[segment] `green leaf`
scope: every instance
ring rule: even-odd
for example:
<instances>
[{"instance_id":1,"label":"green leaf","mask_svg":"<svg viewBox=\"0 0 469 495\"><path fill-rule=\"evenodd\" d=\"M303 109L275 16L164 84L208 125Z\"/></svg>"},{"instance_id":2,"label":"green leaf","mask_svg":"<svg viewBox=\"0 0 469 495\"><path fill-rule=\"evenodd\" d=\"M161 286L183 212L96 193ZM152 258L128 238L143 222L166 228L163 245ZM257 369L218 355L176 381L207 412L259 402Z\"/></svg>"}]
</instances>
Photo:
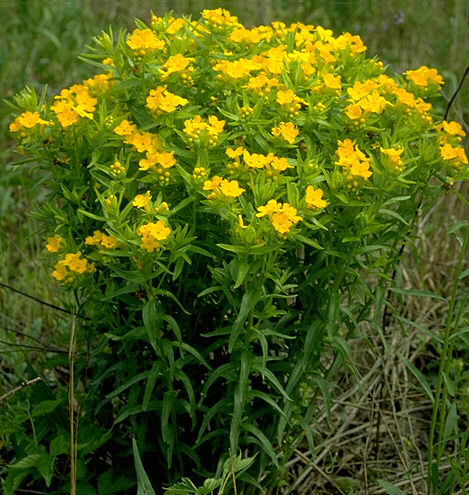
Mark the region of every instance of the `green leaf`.
<instances>
[{"instance_id":1,"label":"green leaf","mask_svg":"<svg viewBox=\"0 0 469 495\"><path fill-rule=\"evenodd\" d=\"M146 382L142 406L142 411L146 411L152 395L154 387L156 383L157 379L161 372L161 363L158 361L153 364L153 365L148 376L147 383Z\"/></svg>"},{"instance_id":2,"label":"green leaf","mask_svg":"<svg viewBox=\"0 0 469 495\"><path fill-rule=\"evenodd\" d=\"M26 469L37 466L43 454L39 453L32 453L13 464L11 464L7 467L10 469Z\"/></svg>"},{"instance_id":3,"label":"green leaf","mask_svg":"<svg viewBox=\"0 0 469 495\"><path fill-rule=\"evenodd\" d=\"M398 294L409 296L426 297L438 299L443 301L447 300L443 297L439 295L432 292L422 290L412 289L406 289L396 288L390 287L389 290Z\"/></svg>"},{"instance_id":4,"label":"green leaf","mask_svg":"<svg viewBox=\"0 0 469 495\"><path fill-rule=\"evenodd\" d=\"M458 419L457 406L455 402L452 402L449 406L447 415L444 422L444 430L442 440L443 444L441 448L443 450L448 442L453 439L453 434L457 433L458 423Z\"/></svg>"},{"instance_id":5,"label":"green leaf","mask_svg":"<svg viewBox=\"0 0 469 495\"><path fill-rule=\"evenodd\" d=\"M51 483L52 478L54 471L54 465L55 457L48 454L43 454L36 467L41 475L44 479L47 487L49 487Z\"/></svg>"},{"instance_id":6,"label":"green leaf","mask_svg":"<svg viewBox=\"0 0 469 495\"><path fill-rule=\"evenodd\" d=\"M388 494L389 495L407 495L403 491L386 481L382 480L378 480L378 483L385 489Z\"/></svg>"},{"instance_id":7,"label":"green leaf","mask_svg":"<svg viewBox=\"0 0 469 495\"><path fill-rule=\"evenodd\" d=\"M163 396L163 405L161 411L161 437L168 447L166 454L166 460L168 464L168 467L171 467L172 461L172 453L174 445L175 438L174 429L174 425L170 423L171 414L174 408L175 400L174 394L171 390L167 390Z\"/></svg>"},{"instance_id":8,"label":"green leaf","mask_svg":"<svg viewBox=\"0 0 469 495\"><path fill-rule=\"evenodd\" d=\"M380 214L384 214L392 217L395 218L401 222L408 226L409 225L407 221L400 215L396 212L395 211L384 208L381 208L379 211Z\"/></svg>"},{"instance_id":9,"label":"green leaf","mask_svg":"<svg viewBox=\"0 0 469 495\"><path fill-rule=\"evenodd\" d=\"M399 357L412 373L418 381L424 390L429 399L434 403L434 397L429 384L426 379L424 375L410 362L405 358L402 354L398 353Z\"/></svg>"},{"instance_id":10,"label":"green leaf","mask_svg":"<svg viewBox=\"0 0 469 495\"><path fill-rule=\"evenodd\" d=\"M467 268L467 269L460 273L459 278L458 276L458 280L462 280L463 279L469 275L469 268Z\"/></svg>"},{"instance_id":11,"label":"green leaf","mask_svg":"<svg viewBox=\"0 0 469 495\"><path fill-rule=\"evenodd\" d=\"M233 325L228 347L231 353L240 333L242 332L244 324L247 319L249 314L254 308L260 298L260 293L255 289L251 289L243 295L239 312L237 317Z\"/></svg>"},{"instance_id":12,"label":"green leaf","mask_svg":"<svg viewBox=\"0 0 469 495\"><path fill-rule=\"evenodd\" d=\"M250 264L246 262L239 262L237 268L236 280L235 281L234 289L238 288L244 281L248 272L250 268Z\"/></svg>"},{"instance_id":13,"label":"green leaf","mask_svg":"<svg viewBox=\"0 0 469 495\"><path fill-rule=\"evenodd\" d=\"M280 467L278 461L277 456L271 443L265 434L258 428L251 424L247 423L248 424L243 425L243 430L244 429L253 435L257 440L256 442L267 455L271 458L274 465L278 468Z\"/></svg>"},{"instance_id":14,"label":"green leaf","mask_svg":"<svg viewBox=\"0 0 469 495\"><path fill-rule=\"evenodd\" d=\"M180 481L170 487L164 489L166 495L195 495L199 492L196 486L189 478L185 477Z\"/></svg>"},{"instance_id":15,"label":"green leaf","mask_svg":"<svg viewBox=\"0 0 469 495\"><path fill-rule=\"evenodd\" d=\"M135 438L132 438L132 442L134 462L137 476L138 489L137 490L137 495L156 495L156 494L151 485L148 477L145 471L141 461L137 445Z\"/></svg>"},{"instance_id":16,"label":"green leaf","mask_svg":"<svg viewBox=\"0 0 469 495\"><path fill-rule=\"evenodd\" d=\"M232 453L237 451L240 427L245 405L245 401L251 367L252 356L249 351L244 350L241 355L240 374L239 382L236 387L234 393L234 407L230 430L230 444Z\"/></svg>"},{"instance_id":17,"label":"green leaf","mask_svg":"<svg viewBox=\"0 0 469 495\"><path fill-rule=\"evenodd\" d=\"M60 398L56 400L45 400L39 403L34 409L32 413L32 417L35 417L49 413L53 411L63 402Z\"/></svg>"},{"instance_id":18,"label":"green leaf","mask_svg":"<svg viewBox=\"0 0 469 495\"><path fill-rule=\"evenodd\" d=\"M447 389L448 393L451 397L455 397L456 393L456 389L455 385L453 381L448 375L447 373L443 372L442 376Z\"/></svg>"},{"instance_id":19,"label":"green leaf","mask_svg":"<svg viewBox=\"0 0 469 495\"><path fill-rule=\"evenodd\" d=\"M315 248L319 250L323 250L324 248L319 244L315 241L300 234L295 234L294 237L301 242Z\"/></svg>"},{"instance_id":20,"label":"green leaf","mask_svg":"<svg viewBox=\"0 0 469 495\"><path fill-rule=\"evenodd\" d=\"M143 317L144 326L150 343L155 350L158 348L156 343L158 330L161 325L161 319L158 318L157 322L157 313L155 301L149 300L144 306L142 311Z\"/></svg>"},{"instance_id":21,"label":"green leaf","mask_svg":"<svg viewBox=\"0 0 469 495\"><path fill-rule=\"evenodd\" d=\"M55 457L55 456L67 453L69 450L69 439L65 437L64 433L61 433L53 439L50 443L49 448L50 455Z\"/></svg>"}]
</instances>

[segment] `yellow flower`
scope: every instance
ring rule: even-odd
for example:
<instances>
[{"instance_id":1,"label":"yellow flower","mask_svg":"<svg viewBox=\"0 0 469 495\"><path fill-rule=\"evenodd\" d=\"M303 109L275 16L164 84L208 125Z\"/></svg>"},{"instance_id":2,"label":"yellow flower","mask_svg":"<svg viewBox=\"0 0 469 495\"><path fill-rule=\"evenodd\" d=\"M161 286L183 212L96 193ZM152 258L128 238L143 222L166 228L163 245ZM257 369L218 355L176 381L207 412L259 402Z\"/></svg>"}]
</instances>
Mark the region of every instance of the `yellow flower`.
<instances>
[{"instance_id":1,"label":"yellow flower","mask_svg":"<svg viewBox=\"0 0 469 495\"><path fill-rule=\"evenodd\" d=\"M315 189L312 185L309 185L306 190L305 202L306 202L308 208L323 208L327 206L327 202L323 199L322 200L323 194L323 190L319 189Z\"/></svg>"},{"instance_id":2,"label":"yellow flower","mask_svg":"<svg viewBox=\"0 0 469 495\"><path fill-rule=\"evenodd\" d=\"M276 200L272 199L273 200L269 200L265 206L261 206L256 209L260 212L255 215L258 217L262 217L266 215L270 216L275 213L278 213L282 211L282 204L277 202Z\"/></svg>"},{"instance_id":3,"label":"yellow flower","mask_svg":"<svg viewBox=\"0 0 469 495\"><path fill-rule=\"evenodd\" d=\"M290 89L285 91L281 90L280 89L277 93L276 101L281 105L288 105L292 103L296 102L297 98L293 90Z\"/></svg>"},{"instance_id":4,"label":"yellow flower","mask_svg":"<svg viewBox=\"0 0 469 495\"><path fill-rule=\"evenodd\" d=\"M297 210L287 203L279 203L275 200L269 200L265 206L258 207L259 213L255 214L258 217L268 216L275 230L280 234L284 234L288 233L292 225L303 219L297 215Z\"/></svg>"},{"instance_id":5,"label":"yellow flower","mask_svg":"<svg viewBox=\"0 0 469 495\"><path fill-rule=\"evenodd\" d=\"M110 167L111 172L117 176L122 175L125 171L125 169L119 161L115 161Z\"/></svg>"},{"instance_id":6,"label":"yellow flower","mask_svg":"<svg viewBox=\"0 0 469 495\"><path fill-rule=\"evenodd\" d=\"M139 54L143 55L150 52L163 49L165 45L164 41L159 39L153 31L149 29L135 29L131 35L128 38L126 44L133 50L138 51Z\"/></svg>"},{"instance_id":7,"label":"yellow flower","mask_svg":"<svg viewBox=\"0 0 469 495\"><path fill-rule=\"evenodd\" d=\"M85 242L86 245L94 245L99 246L104 235L101 231L97 230L95 230L93 236L90 236L86 237Z\"/></svg>"},{"instance_id":8,"label":"yellow flower","mask_svg":"<svg viewBox=\"0 0 469 495\"><path fill-rule=\"evenodd\" d=\"M346 107L345 112L348 118L352 119L350 120L355 120L359 119L362 115L362 111L360 105L356 104L351 104Z\"/></svg>"},{"instance_id":9,"label":"yellow flower","mask_svg":"<svg viewBox=\"0 0 469 495\"><path fill-rule=\"evenodd\" d=\"M167 239L171 232L171 229L165 225L163 221L160 220L155 223L148 223L143 225L138 228L138 234L142 236L141 243L141 248L147 250L148 252L152 252L160 247L159 241Z\"/></svg>"},{"instance_id":10,"label":"yellow flower","mask_svg":"<svg viewBox=\"0 0 469 495\"><path fill-rule=\"evenodd\" d=\"M218 176L214 176L212 180L208 180L204 181L203 190L210 191L218 191L220 185L223 180L222 178Z\"/></svg>"},{"instance_id":11,"label":"yellow flower","mask_svg":"<svg viewBox=\"0 0 469 495\"><path fill-rule=\"evenodd\" d=\"M133 134L136 130L136 128L135 124L129 122L128 120L124 119L119 125L114 128L114 133L115 133L121 136L129 136Z\"/></svg>"},{"instance_id":12,"label":"yellow flower","mask_svg":"<svg viewBox=\"0 0 469 495\"><path fill-rule=\"evenodd\" d=\"M286 122L282 122L276 127L272 128L272 133L274 137L280 137L286 141L290 144L294 144L295 140L299 133L298 128L297 130L292 122L284 123Z\"/></svg>"},{"instance_id":13,"label":"yellow flower","mask_svg":"<svg viewBox=\"0 0 469 495\"><path fill-rule=\"evenodd\" d=\"M360 107L366 112L378 113L378 114L382 113L385 108L389 103L384 97L380 96L378 92L374 92L361 99L359 102Z\"/></svg>"},{"instance_id":14,"label":"yellow flower","mask_svg":"<svg viewBox=\"0 0 469 495\"><path fill-rule=\"evenodd\" d=\"M338 148L336 152L340 159L334 163L344 168L352 177L355 176L367 179L373 174L369 169L370 165L370 159L366 157L356 144L349 139L346 139L342 141L338 140Z\"/></svg>"},{"instance_id":15,"label":"yellow flower","mask_svg":"<svg viewBox=\"0 0 469 495\"><path fill-rule=\"evenodd\" d=\"M275 156L271 156L270 166L276 171L278 172L283 171L291 167L288 163L287 159L283 157L280 158Z\"/></svg>"},{"instance_id":16,"label":"yellow flower","mask_svg":"<svg viewBox=\"0 0 469 495\"><path fill-rule=\"evenodd\" d=\"M74 274L94 273L95 267L93 263L89 264L85 258L81 258L81 252L79 251L76 253L69 253L65 255L64 259L58 261L52 274L58 281L72 282L74 278Z\"/></svg>"},{"instance_id":17,"label":"yellow flower","mask_svg":"<svg viewBox=\"0 0 469 495\"><path fill-rule=\"evenodd\" d=\"M187 68L190 62L194 60L193 58L185 58L182 54L178 53L178 54L169 57L168 59L162 67L166 69L166 73L170 73L175 72L182 71Z\"/></svg>"},{"instance_id":18,"label":"yellow flower","mask_svg":"<svg viewBox=\"0 0 469 495\"><path fill-rule=\"evenodd\" d=\"M232 198L240 196L245 190L246 189L240 188L237 180L230 181L223 179L220 185L220 190L223 195L227 197L232 197Z\"/></svg>"},{"instance_id":19,"label":"yellow flower","mask_svg":"<svg viewBox=\"0 0 469 495\"><path fill-rule=\"evenodd\" d=\"M279 85L278 78L270 78L263 72L256 76L250 77L247 85L242 87L249 89L255 90L258 94L263 95L264 91L267 95L271 92L271 88Z\"/></svg>"},{"instance_id":20,"label":"yellow flower","mask_svg":"<svg viewBox=\"0 0 469 495\"><path fill-rule=\"evenodd\" d=\"M57 253L63 245L64 241L62 237L56 234L52 237L48 237L47 240L46 248L49 252L53 253Z\"/></svg>"},{"instance_id":21,"label":"yellow flower","mask_svg":"<svg viewBox=\"0 0 469 495\"><path fill-rule=\"evenodd\" d=\"M418 69L405 72L405 77L417 86L424 88L431 84L436 85L439 89L444 82L442 76L438 74L437 70L433 68L428 68L427 66L423 66Z\"/></svg>"},{"instance_id":22,"label":"yellow flower","mask_svg":"<svg viewBox=\"0 0 469 495\"><path fill-rule=\"evenodd\" d=\"M138 208L145 208L151 200L152 198L149 190L148 189L144 195L141 194L137 195L136 195L132 203L132 205Z\"/></svg>"},{"instance_id":23,"label":"yellow flower","mask_svg":"<svg viewBox=\"0 0 469 495\"><path fill-rule=\"evenodd\" d=\"M241 147L237 147L234 151L232 148L228 148L226 151L226 153L230 158L235 159L243 155L244 150L245 149Z\"/></svg>"},{"instance_id":24,"label":"yellow flower","mask_svg":"<svg viewBox=\"0 0 469 495\"><path fill-rule=\"evenodd\" d=\"M139 170L146 171L146 170L157 169L158 164L162 169L167 169L173 167L177 161L174 157L174 152L163 152L153 151L155 152L148 151L146 154L146 159L141 159L139 162Z\"/></svg>"},{"instance_id":25,"label":"yellow flower","mask_svg":"<svg viewBox=\"0 0 469 495\"><path fill-rule=\"evenodd\" d=\"M190 102L186 99L172 93L166 90L166 85L164 86L160 86L150 91L149 95L146 100L148 108L156 112L162 111L168 113L175 111L178 106L183 106Z\"/></svg>"},{"instance_id":26,"label":"yellow flower","mask_svg":"<svg viewBox=\"0 0 469 495\"><path fill-rule=\"evenodd\" d=\"M466 134L462 127L458 122L452 121L451 122L443 121L442 123L442 127L444 131L448 134L452 136L459 136L464 137Z\"/></svg>"},{"instance_id":27,"label":"yellow flower","mask_svg":"<svg viewBox=\"0 0 469 495\"><path fill-rule=\"evenodd\" d=\"M202 12L202 18L206 20L210 23L216 27L220 28L224 26L229 26L237 24L237 17L232 15L228 10L220 8L210 10L205 8Z\"/></svg>"},{"instance_id":28,"label":"yellow flower","mask_svg":"<svg viewBox=\"0 0 469 495\"><path fill-rule=\"evenodd\" d=\"M401 148L384 148L380 147L380 150L382 154L386 155L387 158L390 164L394 166L396 170L398 170L402 169L402 167L403 163L400 155L405 151Z\"/></svg>"},{"instance_id":29,"label":"yellow flower","mask_svg":"<svg viewBox=\"0 0 469 495\"><path fill-rule=\"evenodd\" d=\"M251 154L249 151L245 150L243 152L243 157L244 161L249 167L258 169L266 167L270 161L269 157L265 155L256 153Z\"/></svg>"},{"instance_id":30,"label":"yellow flower","mask_svg":"<svg viewBox=\"0 0 469 495\"><path fill-rule=\"evenodd\" d=\"M214 176L212 180L208 180L204 181L203 190L212 192L208 197L209 199L213 199L221 196L227 198L232 198L240 196L245 190L239 186L238 180L229 181L218 176Z\"/></svg>"},{"instance_id":31,"label":"yellow flower","mask_svg":"<svg viewBox=\"0 0 469 495\"><path fill-rule=\"evenodd\" d=\"M454 166L458 168L462 164L468 164L468 160L464 148L458 146L454 148L450 143L446 143L440 147L440 154L442 158L446 161L451 161Z\"/></svg>"},{"instance_id":32,"label":"yellow flower","mask_svg":"<svg viewBox=\"0 0 469 495\"><path fill-rule=\"evenodd\" d=\"M98 100L91 95L88 87L82 84L76 84L67 89L63 89L59 95L55 97L55 101L51 107L51 109L56 115L62 127L66 128L72 125L78 121L80 117L85 117L89 119L93 119L93 114Z\"/></svg>"},{"instance_id":33,"label":"yellow flower","mask_svg":"<svg viewBox=\"0 0 469 495\"><path fill-rule=\"evenodd\" d=\"M10 124L9 129L12 132L17 132L23 128L30 129L38 124L52 125L52 123L48 121L41 119L39 113L37 112L26 111L17 117L14 122Z\"/></svg>"},{"instance_id":34,"label":"yellow flower","mask_svg":"<svg viewBox=\"0 0 469 495\"><path fill-rule=\"evenodd\" d=\"M356 162L351 166L350 171L352 177L361 177L366 180L367 179L372 175L372 173L369 168L369 162Z\"/></svg>"},{"instance_id":35,"label":"yellow flower","mask_svg":"<svg viewBox=\"0 0 469 495\"><path fill-rule=\"evenodd\" d=\"M341 76L334 76L334 75L330 73L326 73L322 76L324 83L324 84L327 88L336 90L340 90L341 88Z\"/></svg>"},{"instance_id":36,"label":"yellow flower","mask_svg":"<svg viewBox=\"0 0 469 495\"><path fill-rule=\"evenodd\" d=\"M119 241L112 236L103 234L103 236L101 240L101 246L108 249L113 249L119 246Z\"/></svg>"}]
</instances>

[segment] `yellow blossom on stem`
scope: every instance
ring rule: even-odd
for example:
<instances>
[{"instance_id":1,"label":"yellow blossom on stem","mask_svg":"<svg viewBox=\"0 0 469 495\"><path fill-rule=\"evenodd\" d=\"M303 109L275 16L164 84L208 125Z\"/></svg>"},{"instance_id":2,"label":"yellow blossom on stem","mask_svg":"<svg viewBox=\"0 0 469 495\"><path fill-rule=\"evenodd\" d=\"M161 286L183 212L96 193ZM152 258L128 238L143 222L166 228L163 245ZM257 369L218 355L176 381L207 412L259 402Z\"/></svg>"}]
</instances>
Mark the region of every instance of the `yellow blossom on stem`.
<instances>
[{"instance_id":1,"label":"yellow blossom on stem","mask_svg":"<svg viewBox=\"0 0 469 495\"><path fill-rule=\"evenodd\" d=\"M423 88L427 87L429 84L436 85L439 89L444 83L442 76L438 74L437 70L433 68L428 68L427 66L423 66L418 69L405 72L405 77L417 86Z\"/></svg>"},{"instance_id":2,"label":"yellow blossom on stem","mask_svg":"<svg viewBox=\"0 0 469 495\"><path fill-rule=\"evenodd\" d=\"M40 118L39 112L26 111L20 115L10 124L9 128L10 132L17 132L25 128L30 129L36 126L37 124L52 125L52 122L46 121Z\"/></svg>"},{"instance_id":3,"label":"yellow blossom on stem","mask_svg":"<svg viewBox=\"0 0 469 495\"><path fill-rule=\"evenodd\" d=\"M466 132L464 131L460 123L454 121L448 122L444 120L442 123L442 127L444 131L450 135L455 136L459 136L463 137L466 136Z\"/></svg>"},{"instance_id":4,"label":"yellow blossom on stem","mask_svg":"<svg viewBox=\"0 0 469 495\"><path fill-rule=\"evenodd\" d=\"M96 230L93 235L86 237L85 242L86 245L101 247L108 249L113 249L119 245L119 241L112 236L104 234L102 231Z\"/></svg>"},{"instance_id":5,"label":"yellow blossom on stem","mask_svg":"<svg viewBox=\"0 0 469 495\"><path fill-rule=\"evenodd\" d=\"M58 281L72 282L74 278L74 274L94 273L95 267L93 263L89 264L87 260L81 257L81 252L79 251L76 253L69 253L65 255L64 259L58 261L52 274Z\"/></svg>"},{"instance_id":6,"label":"yellow blossom on stem","mask_svg":"<svg viewBox=\"0 0 469 495\"><path fill-rule=\"evenodd\" d=\"M45 247L46 247L47 251L52 252L50 253L55 253L59 252L60 248L64 246L64 241L62 237L56 234L56 235L47 238L47 243Z\"/></svg>"},{"instance_id":7,"label":"yellow blossom on stem","mask_svg":"<svg viewBox=\"0 0 469 495\"><path fill-rule=\"evenodd\" d=\"M151 201L152 197L149 190L148 189L144 195L140 194L136 195L133 201L132 200L132 205L138 208L142 208L147 209L148 207L149 202Z\"/></svg>"},{"instance_id":8,"label":"yellow blossom on stem","mask_svg":"<svg viewBox=\"0 0 469 495\"><path fill-rule=\"evenodd\" d=\"M299 133L298 129L294 125L292 122L282 122L276 127L272 127L272 133L274 137L278 137L286 141L290 144L294 144L295 140Z\"/></svg>"},{"instance_id":9,"label":"yellow blossom on stem","mask_svg":"<svg viewBox=\"0 0 469 495\"><path fill-rule=\"evenodd\" d=\"M230 198L234 198L239 196L246 190L239 186L238 181L234 180L230 181L226 180L223 180L220 185L220 190L222 194L226 197Z\"/></svg>"},{"instance_id":10,"label":"yellow blossom on stem","mask_svg":"<svg viewBox=\"0 0 469 495\"><path fill-rule=\"evenodd\" d=\"M362 110L359 104L351 104L346 107L345 112L345 113L349 119L353 120L361 119L362 115Z\"/></svg>"},{"instance_id":11,"label":"yellow blossom on stem","mask_svg":"<svg viewBox=\"0 0 469 495\"><path fill-rule=\"evenodd\" d=\"M193 72L193 67L188 66L195 58L188 58L183 56L183 55L179 53L169 57L167 61L163 64L162 69L162 78L165 79L173 73L180 72Z\"/></svg>"},{"instance_id":12,"label":"yellow blossom on stem","mask_svg":"<svg viewBox=\"0 0 469 495\"><path fill-rule=\"evenodd\" d=\"M305 202L308 208L317 209L323 208L327 206L327 202L323 198L323 189L316 189L311 185L309 185L306 190Z\"/></svg>"},{"instance_id":13,"label":"yellow blossom on stem","mask_svg":"<svg viewBox=\"0 0 469 495\"><path fill-rule=\"evenodd\" d=\"M153 51L163 49L165 46L165 41L158 39L157 35L150 29L135 29L132 33L128 38L126 43L131 49L136 51L140 55L144 55Z\"/></svg>"},{"instance_id":14,"label":"yellow blossom on stem","mask_svg":"<svg viewBox=\"0 0 469 495\"><path fill-rule=\"evenodd\" d=\"M183 106L190 102L186 99L172 93L166 90L166 85L164 86L160 86L150 91L149 95L146 100L148 108L153 111L157 113L165 112L166 113L170 113L176 110L178 106Z\"/></svg>"},{"instance_id":15,"label":"yellow blossom on stem","mask_svg":"<svg viewBox=\"0 0 469 495\"><path fill-rule=\"evenodd\" d=\"M258 212L255 216L259 217L268 216L275 230L280 234L285 234L289 232L291 226L303 219L297 215L297 210L287 203L280 203L275 200L269 200L265 206L258 207Z\"/></svg>"},{"instance_id":16,"label":"yellow blossom on stem","mask_svg":"<svg viewBox=\"0 0 469 495\"><path fill-rule=\"evenodd\" d=\"M171 229L165 225L163 221L160 220L155 223L151 222L143 225L138 228L138 234L142 237L141 242L141 248L149 252L153 252L155 249L159 249L160 245L159 241L167 239L171 232Z\"/></svg>"},{"instance_id":17,"label":"yellow blossom on stem","mask_svg":"<svg viewBox=\"0 0 469 495\"><path fill-rule=\"evenodd\" d=\"M122 175L125 171L125 167L118 161L115 161L110 167L111 172L115 175L118 176Z\"/></svg>"},{"instance_id":18,"label":"yellow blossom on stem","mask_svg":"<svg viewBox=\"0 0 469 495\"><path fill-rule=\"evenodd\" d=\"M114 133L115 133L121 136L129 136L133 134L136 130L136 126L132 123L125 119L123 120L122 120L120 124L114 128Z\"/></svg>"},{"instance_id":19,"label":"yellow blossom on stem","mask_svg":"<svg viewBox=\"0 0 469 495\"><path fill-rule=\"evenodd\" d=\"M401 170L402 168L403 163L401 158L401 154L405 151L401 148L384 148L380 147L380 149L381 153L385 155L387 158L390 164L393 165L396 170Z\"/></svg>"},{"instance_id":20,"label":"yellow blossom on stem","mask_svg":"<svg viewBox=\"0 0 469 495\"><path fill-rule=\"evenodd\" d=\"M324 86L329 89L338 90L342 89L341 88L341 76L334 76L334 75L330 73L326 73L322 75L322 78L324 82Z\"/></svg>"},{"instance_id":21,"label":"yellow blossom on stem","mask_svg":"<svg viewBox=\"0 0 469 495\"><path fill-rule=\"evenodd\" d=\"M373 174L369 169L370 165L370 159L363 154L356 144L349 139L346 139L342 141L338 140L338 148L336 152L340 159L334 163L344 168L353 177L355 176L367 179Z\"/></svg>"},{"instance_id":22,"label":"yellow blossom on stem","mask_svg":"<svg viewBox=\"0 0 469 495\"><path fill-rule=\"evenodd\" d=\"M204 181L203 190L208 191L212 191L208 198L213 199L217 197L226 198L234 198L239 196L246 190L239 186L238 180L229 181L218 176L214 176L211 180Z\"/></svg>"},{"instance_id":23,"label":"yellow blossom on stem","mask_svg":"<svg viewBox=\"0 0 469 495\"><path fill-rule=\"evenodd\" d=\"M444 143L440 148L440 154L442 158L446 161L451 161L454 167L459 168L463 164L468 165L468 160L464 148L457 146L453 146L448 143Z\"/></svg>"},{"instance_id":24,"label":"yellow blossom on stem","mask_svg":"<svg viewBox=\"0 0 469 495\"><path fill-rule=\"evenodd\" d=\"M237 17L232 15L228 10L220 8L215 9L204 9L202 12L202 18L204 19L214 26L218 28L235 25L237 24Z\"/></svg>"}]
</instances>

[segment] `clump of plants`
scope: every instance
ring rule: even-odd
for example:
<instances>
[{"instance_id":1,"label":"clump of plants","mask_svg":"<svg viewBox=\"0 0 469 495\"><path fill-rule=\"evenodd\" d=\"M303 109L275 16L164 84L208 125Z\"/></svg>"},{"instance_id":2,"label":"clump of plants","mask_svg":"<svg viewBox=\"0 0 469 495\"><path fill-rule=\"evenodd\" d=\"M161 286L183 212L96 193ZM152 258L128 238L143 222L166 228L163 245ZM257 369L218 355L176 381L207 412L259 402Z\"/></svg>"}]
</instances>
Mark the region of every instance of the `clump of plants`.
<instances>
[{"instance_id":1,"label":"clump of plants","mask_svg":"<svg viewBox=\"0 0 469 495\"><path fill-rule=\"evenodd\" d=\"M431 106L444 81L435 69L426 67L390 75L379 59L367 57L361 38L299 23L244 28L226 9L204 10L200 19L152 16L151 26L139 21L133 33L102 33L86 58L102 72L51 97L25 90L16 97L16 117L10 125L25 166L37 167L48 176L49 200L37 209L45 230L45 260L51 264L51 278L75 295L76 334L74 403L77 435L71 450L78 463L71 480L90 494L113 485L113 493L129 493L137 482L132 459L136 459L139 487L149 483L158 488L188 476L197 481L207 478L230 490L229 461L237 460L236 489L252 494L281 486L285 465L297 447L315 443L314 420L321 394L327 407L334 369L351 364L347 339L358 336L360 322L369 321L377 328L385 288L419 209L428 207L442 191L468 176L468 161L460 142L464 132L459 123L443 121ZM4 486L7 494L26 483L62 494L69 489L67 461L70 433L63 421L55 423L37 442L17 445ZM192 493L187 478L172 493ZM335 352L330 367L320 360L326 350ZM36 462L24 462L34 453Z\"/></svg>"}]
</instances>

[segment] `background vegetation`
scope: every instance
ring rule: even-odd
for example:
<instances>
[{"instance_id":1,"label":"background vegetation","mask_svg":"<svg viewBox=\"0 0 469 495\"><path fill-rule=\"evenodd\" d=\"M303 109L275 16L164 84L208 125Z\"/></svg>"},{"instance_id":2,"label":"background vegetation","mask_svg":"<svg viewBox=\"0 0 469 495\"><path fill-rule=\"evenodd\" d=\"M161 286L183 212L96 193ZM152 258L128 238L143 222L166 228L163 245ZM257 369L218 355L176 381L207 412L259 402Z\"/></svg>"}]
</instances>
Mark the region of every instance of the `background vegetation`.
<instances>
[{"instance_id":1,"label":"background vegetation","mask_svg":"<svg viewBox=\"0 0 469 495\"><path fill-rule=\"evenodd\" d=\"M398 275L407 287L435 292L440 298L407 297L393 302L399 307L398 318L388 318L383 340L370 331L367 351L358 343L353 358L361 378L360 385L345 374L340 384L340 394L335 394L331 417L318 418L316 428L324 433L324 444L318 446L319 455L306 456L300 452L290 464L292 493L321 493L385 493L386 486L376 482L378 478L388 480L407 493L422 492L431 404L429 393L437 386L438 360L443 350L436 337L448 324L448 302L463 302L468 278L463 276L457 285L452 275L460 244L445 233L451 224L468 217L469 209L454 194L448 193L433 210L419 220L419 231L424 238L409 249L408 260ZM449 101L469 60L469 2L463 0L375 1L236 1L118 1L0 0L0 17L3 21L0 48L0 94L8 100L26 84L40 90L45 83L52 93L90 76L90 67L77 59L92 37L111 26L133 28L135 16L148 22L151 9L160 16L172 9L178 15L197 14L204 8L228 7L247 27L280 19L287 23L299 20L333 29L335 33L347 30L362 37L371 54L376 54L396 72L424 65L437 67L447 81L442 94ZM37 223L30 214L45 194L40 175L7 165L15 158L8 132L8 106L0 104L0 257L0 282L54 305L67 306L62 292L51 279L48 267L43 267L43 245ZM61 312L2 286L0 290L0 396L19 385L40 362L43 369L60 373L60 360L66 363L70 319L64 319ZM461 476L460 488L466 481L464 444L458 440L456 432L467 427L464 411L469 411L469 343L461 339L453 350L447 373L455 387L451 390L461 412L447 430L455 439L447 444L440 467L441 472ZM461 123L469 132L469 91L467 83L453 105L450 116ZM15 429L15 416L29 414L15 405L14 396L10 396L3 418L0 442L8 436L8 424ZM0 452L0 470L11 461L6 446ZM399 318L412 321L414 325L399 326ZM467 199L467 185L458 192ZM443 114L446 101L441 100L439 107ZM59 380L67 381L66 368ZM459 309L463 321L466 308Z\"/></svg>"}]
</instances>

